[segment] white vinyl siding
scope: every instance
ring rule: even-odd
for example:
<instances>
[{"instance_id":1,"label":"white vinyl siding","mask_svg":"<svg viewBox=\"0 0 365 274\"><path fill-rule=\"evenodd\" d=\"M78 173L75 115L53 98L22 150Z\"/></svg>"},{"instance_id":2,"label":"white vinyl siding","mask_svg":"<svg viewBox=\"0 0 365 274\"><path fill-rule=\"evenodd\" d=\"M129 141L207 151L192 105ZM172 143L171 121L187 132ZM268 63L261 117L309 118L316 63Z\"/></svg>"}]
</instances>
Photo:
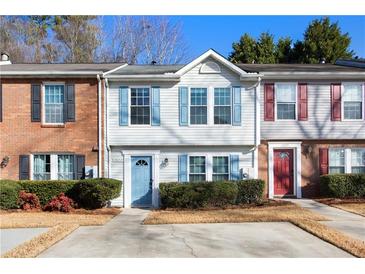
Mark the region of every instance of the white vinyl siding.
<instances>
[{"instance_id":1,"label":"white vinyl siding","mask_svg":"<svg viewBox=\"0 0 365 274\"><path fill-rule=\"evenodd\" d=\"M281 120L273 121L264 121L264 80L261 84L261 122L261 139L266 140L292 140L315 139L365 139L365 124L363 120L339 121L331 121L331 95L330 91L331 83L338 82L338 78L333 80L323 81L310 81L302 80L303 83L307 83L308 101L308 120L304 121L290 120L281 121ZM270 80L268 83L276 82L274 80Z\"/></svg>"},{"instance_id":2,"label":"white vinyl siding","mask_svg":"<svg viewBox=\"0 0 365 274\"><path fill-rule=\"evenodd\" d=\"M222 73L216 74L199 74L200 64L190 71L183 75L179 82L165 83L167 82L155 82L152 84L160 87L160 117L161 125L158 127L149 127L129 126L121 127L119 124L119 86L144 86L147 82L122 82L110 81L110 89L107 95L107 129L108 143L112 146L123 146L144 145L148 146L169 145L251 145L255 144L255 114L256 110L255 105L255 88L250 88L255 84L251 82L246 84L240 82L239 76L224 66L221 66ZM178 87L200 88L206 86L208 94L207 110L208 114L208 125L202 125L180 126L179 121L179 102ZM231 87L233 86L241 86L241 126L221 125L214 125L213 117L214 103L214 88L219 87Z\"/></svg>"}]
</instances>

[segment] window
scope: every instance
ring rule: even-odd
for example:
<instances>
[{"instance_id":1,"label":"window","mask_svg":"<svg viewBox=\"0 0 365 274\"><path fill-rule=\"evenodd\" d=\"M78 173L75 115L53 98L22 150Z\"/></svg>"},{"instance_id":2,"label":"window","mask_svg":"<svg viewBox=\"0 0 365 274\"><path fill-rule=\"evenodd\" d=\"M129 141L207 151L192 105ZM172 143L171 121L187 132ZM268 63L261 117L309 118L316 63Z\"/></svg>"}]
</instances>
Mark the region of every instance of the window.
<instances>
[{"instance_id":1,"label":"window","mask_svg":"<svg viewBox=\"0 0 365 274\"><path fill-rule=\"evenodd\" d=\"M231 89L229 88L215 88L214 91L214 124L231 124Z\"/></svg>"},{"instance_id":2,"label":"window","mask_svg":"<svg viewBox=\"0 0 365 274\"><path fill-rule=\"evenodd\" d=\"M343 97L343 107L344 119L353 120L355 120L362 119L363 107L362 85L360 84L345 84L343 90L342 99Z\"/></svg>"},{"instance_id":3,"label":"window","mask_svg":"<svg viewBox=\"0 0 365 274\"><path fill-rule=\"evenodd\" d=\"M61 180L70 180L74 179L74 156L72 155L58 155L58 179Z\"/></svg>"},{"instance_id":4,"label":"window","mask_svg":"<svg viewBox=\"0 0 365 274\"><path fill-rule=\"evenodd\" d=\"M296 84L288 84L284 83L282 84L276 84L276 98L277 116L277 120L295 120L296 118Z\"/></svg>"},{"instance_id":5,"label":"window","mask_svg":"<svg viewBox=\"0 0 365 274\"><path fill-rule=\"evenodd\" d=\"M150 123L150 92L149 88L131 88L131 124L138 125L149 125Z\"/></svg>"},{"instance_id":6,"label":"window","mask_svg":"<svg viewBox=\"0 0 365 274\"><path fill-rule=\"evenodd\" d=\"M352 149L351 152L351 173L365 173L365 149Z\"/></svg>"},{"instance_id":7,"label":"window","mask_svg":"<svg viewBox=\"0 0 365 274\"><path fill-rule=\"evenodd\" d=\"M190 105L190 124L207 124L207 89L205 88L191 88Z\"/></svg>"},{"instance_id":8,"label":"window","mask_svg":"<svg viewBox=\"0 0 365 274\"><path fill-rule=\"evenodd\" d=\"M33 166L34 166L33 176L34 180L49 180L51 177L51 159L50 155L34 155L34 162Z\"/></svg>"},{"instance_id":9,"label":"window","mask_svg":"<svg viewBox=\"0 0 365 274\"><path fill-rule=\"evenodd\" d=\"M74 167L74 155L60 154L62 155L46 154L39 154L33 156L33 180L49 180L53 179L64 180L71 180L75 178Z\"/></svg>"},{"instance_id":10,"label":"window","mask_svg":"<svg viewBox=\"0 0 365 274\"><path fill-rule=\"evenodd\" d=\"M44 96L45 108L45 113L44 122L47 123L55 124L64 123L64 119L63 115L64 111L63 109L64 103L64 85L45 85L45 92Z\"/></svg>"},{"instance_id":11,"label":"window","mask_svg":"<svg viewBox=\"0 0 365 274\"><path fill-rule=\"evenodd\" d=\"M203 156L190 156L189 159L189 180L190 182L197 181L205 181L206 179L206 158Z\"/></svg>"},{"instance_id":12,"label":"window","mask_svg":"<svg viewBox=\"0 0 365 274\"><path fill-rule=\"evenodd\" d=\"M341 149L330 149L329 152L329 173L332 174L341 173L345 173L345 149L339 148Z\"/></svg>"},{"instance_id":13,"label":"window","mask_svg":"<svg viewBox=\"0 0 365 274\"><path fill-rule=\"evenodd\" d=\"M213 181L216 181L229 180L229 161L227 156L216 156L218 157L213 157Z\"/></svg>"}]
</instances>

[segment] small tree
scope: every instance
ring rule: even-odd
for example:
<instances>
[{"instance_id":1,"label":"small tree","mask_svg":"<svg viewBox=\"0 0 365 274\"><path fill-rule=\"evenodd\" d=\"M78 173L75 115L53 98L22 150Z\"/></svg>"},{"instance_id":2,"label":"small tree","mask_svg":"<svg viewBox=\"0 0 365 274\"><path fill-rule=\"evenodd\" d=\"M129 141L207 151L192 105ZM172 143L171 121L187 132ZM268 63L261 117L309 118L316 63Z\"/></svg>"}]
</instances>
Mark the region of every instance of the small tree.
<instances>
[{"instance_id":1,"label":"small tree","mask_svg":"<svg viewBox=\"0 0 365 274\"><path fill-rule=\"evenodd\" d=\"M260 36L258 40L257 47L257 62L260 63L267 63L271 64L276 62L275 53L275 49L274 36L267 32L263 32Z\"/></svg>"},{"instance_id":2,"label":"small tree","mask_svg":"<svg viewBox=\"0 0 365 274\"><path fill-rule=\"evenodd\" d=\"M252 63L256 61L257 61L257 54L256 52L257 44L254 38L252 38L249 34L245 33L242 37L241 35L240 41L232 44L233 50L229 57L230 61L237 63Z\"/></svg>"},{"instance_id":3,"label":"small tree","mask_svg":"<svg viewBox=\"0 0 365 274\"><path fill-rule=\"evenodd\" d=\"M292 44L292 40L288 37L284 38L280 38L277 43L276 45L275 52L275 57L277 62L280 63L289 63L293 61L293 55Z\"/></svg>"}]
</instances>

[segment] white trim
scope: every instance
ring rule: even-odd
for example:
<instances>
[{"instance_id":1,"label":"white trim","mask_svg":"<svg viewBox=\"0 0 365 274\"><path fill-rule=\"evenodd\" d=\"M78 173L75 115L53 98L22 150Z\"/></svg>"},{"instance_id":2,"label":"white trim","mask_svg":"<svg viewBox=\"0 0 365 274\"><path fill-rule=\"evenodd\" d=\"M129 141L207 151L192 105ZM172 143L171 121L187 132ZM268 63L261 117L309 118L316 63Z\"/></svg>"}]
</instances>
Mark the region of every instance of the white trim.
<instances>
[{"instance_id":1,"label":"white trim","mask_svg":"<svg viewBox=\"0 0 365 274\"><path fill-rule=\"evenodd\" d=\"M258 179L259 170L258 169L258 160L259 148L260 147L256 146L253 151L253 170L254 172L253 177L254 179Z\"/></svg>"},{"instance_id":2,"label":"white trim","mask_svg":"<svg viewBox=\"0 0 365 274\"><path fill-rule=\"evenodd\" d=\"M294 155L293 159L294 163L293 162L294 168L294 189L293 187L294 195L298 198L302 198L301 183L301 142L268 142L268 167L269 183L268 181L269 189L268 193L270 198L274 198L274 149L293 149Z\"/></svg>"},{"instance_id":3,"label":"white trim","mask_svg":"<svg viewBox=\"0 0 365 274\"><path fill-rule=\"evenodd\" d=\"M146 85L146 86L141 85L137 85L135 86L128 86L128 126L135 128L136 127L148 127L146 128L152 127L152 86L150 86ZM149 112L150 118L150 123L148 124L131 124L131 106L132 108L131 101L131 89L133 88L137 89L142 88L148 88L149 92L149 102L150 114Z\"/></svg>"},{"instance_id":4,"label":"white trim","mask_svg":"<svg viewBox=\"0 0 365 274\"><path fill-rule=\"evenodd\" d=\"M65 99L65 95L66 87L65 82L58 82L54 81L56 82L42 82L41 85L41 125L48 125L61 126L65 125L65 122L59 123L49 123L45 121L45 87L48 85L63 85L64 87L64 101ZM64 116L64 109L62 115ZM65 117L63 117L63 120L65 120ZM64 108L64 106L62 107Z\"/></svg>"},{"instance_id":5,"label":"white trim","mask_svg":"<svg viewBox=\"0 0 365 274\"><path fill-rule=\"evenodd\" d=\"M361 82L342 82L341 85L341 121L352 122L350 121L357 122L361 121L360 122L365 120L364 114L365 106L365 94L364 96L365 85ZM344 114L344 104L345 102L343 98L343 95L345 88L346 85L360 85L361 87L361 96L362 100L361 101L362 103L361 116L363 118L359 119L345 119Z\"/></svg>"},{"instance_id":6,"label":"white trim","mask_svg":"<svg viewBox=\"0 0 365 274\"><path fill-rule=\"evenodd\" d=\"M103 77L105 77L105 76L118 70L127 66L129 65L126 63L124 64L123 64L115 68L105 72L105 73L102 74Z\"/></svg>"},{"instance_id":7,"label":"white trim","mask_svg":"<svg viewBox=\"0 0 365 274\"><path fill-rule=\"evenodd\" d=\"M298 82L275 82L274 87L274 105L275 121L285 121L283 122L290 121L297 121L298 119L298 113L297 109L298 103ZM278 104L277 97L277 85L279 85L282 84L295 85L295 119L278 119L277 104Z\"/></svg>"},{"instance_id":8,"label":"white trim","mask_svg":"<svg viewBox=\"0 0 365 274\"><path fill-rule=\"evenodd\" d=\"M186 65L176 72L175 71L175 75L181 76L196 66L203 62L206 58L210 57L223 64L233 71L241 76L245 77L249 76L252 77L256 77L258 76L257 72L252 74L248 73L236 66L225 58L210 48L209 50L204 53Z\"/></svg>"},{"instance_id":9,"label":"white trim","mask_svg":"<svg viewBox=\"0 0 365 274\"><path fill-rule=\"evenodd\" d=\"M261 130L260 126L261 120L261 114L260 110L261 110L260 104L261 90L261 78L258 79L258 85L255 87L256 103L255 107L256 106L255 129L256 135L255 144L256 146L260 145L261 141ZM258 172L257 173L258 175Z\"/></svg>"},{"instance_id":10,"label":"white trim","mask_svg":"<svg viewBox=\"0 0 365 274\"><path fill-rule=\"evenodd\" d=\"M152 207L157 208L159 207L159 167L160 165L159 160L160 150L122 150L121 153L124 158L124 167L123 165L124 173L123 171L124 176L123 181L123 193L120 194L123 195L123 199L124 207L129 208L131 207L131 192L132 188L131 175L131 156L151 156L152 163Z\"/></svg>"}]
</instances>

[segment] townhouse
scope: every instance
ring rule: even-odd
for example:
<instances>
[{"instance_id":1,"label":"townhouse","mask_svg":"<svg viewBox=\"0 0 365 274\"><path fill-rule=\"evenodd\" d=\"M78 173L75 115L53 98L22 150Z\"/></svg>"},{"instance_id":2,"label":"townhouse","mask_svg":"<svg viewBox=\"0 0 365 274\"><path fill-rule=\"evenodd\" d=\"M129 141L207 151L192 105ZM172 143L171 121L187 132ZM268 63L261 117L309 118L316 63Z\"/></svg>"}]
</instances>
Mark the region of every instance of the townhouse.
<instances>
[{"instance_id":1,"label":"townhouse","mask_svg":"<svg viewBox=\"0 0 365 274\"><path fill-rule=\"evenodd\" d=\"M311 197L319 194L319 175L330 173L365 173L365 69L360 65L332 64L233 64L213 50L209 50L189 63L182 65L75 64L21 64L0 66L2 89L0 100L2 108L0 159L6 163L6 156L10 156L10 161L0 169L0 178L58 179L67 178L63 171L73 170L73 178L102 176L120 179L124 182L121 196L113 201L114 205L126 206L159 206L158 188L160 183L172 182L230 180L261 178L267 182L267 197Z\"/></svg>"},{"instance_id":2,"label":"townhouse","mask_svg":"<svg viewBox=\"0 0 365 274\"><path fill-rule=\"evenodd\" d=\"M72 179L96 177L101 173L102 137L99 130L102 126L98 108L98 102L101 98L103 84L99 76L104 72L117 67L122 64L11 64L6 54L2 54L0 69L0 179L32 179L37 180L60 179Z\"/></svg>"}]
</instances>

